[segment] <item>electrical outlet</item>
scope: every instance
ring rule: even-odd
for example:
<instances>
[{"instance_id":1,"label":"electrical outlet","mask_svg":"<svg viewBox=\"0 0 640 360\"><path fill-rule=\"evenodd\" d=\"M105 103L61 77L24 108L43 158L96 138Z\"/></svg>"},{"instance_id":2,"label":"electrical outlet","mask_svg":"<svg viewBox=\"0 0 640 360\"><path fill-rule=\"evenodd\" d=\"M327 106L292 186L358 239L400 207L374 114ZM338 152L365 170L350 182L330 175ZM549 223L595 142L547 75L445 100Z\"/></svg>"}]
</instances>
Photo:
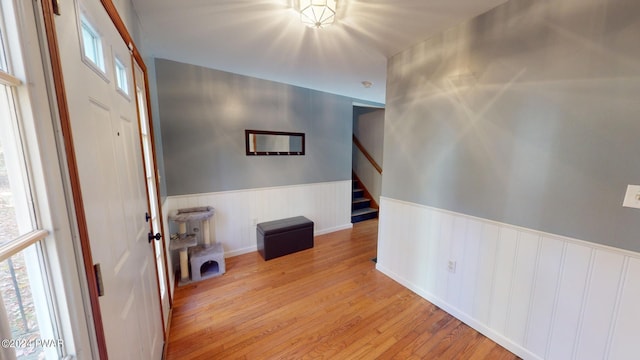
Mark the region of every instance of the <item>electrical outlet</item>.
<instances>
[{"instance_id":1,"label":"electrical outlet","mask_svg":"<svg viewBox=\"0 0 640 360\"><path fill-rule=\"evenodd\" d=\"M258 219L257 218L253 218L252 221L252 225L255 226L257 225L258 221Z\"/></svg>"},{"instance_id":2,"label":"electrical outlet","mask_svg":"<svg viewBox=\"0 0 640 360\"><path fill-rule=\"evenodd\" d=\"M449 260L448 263L448 271L452 273L455 273L456 271L456 261L454 260Z\"/></svg>"}]
</instances>

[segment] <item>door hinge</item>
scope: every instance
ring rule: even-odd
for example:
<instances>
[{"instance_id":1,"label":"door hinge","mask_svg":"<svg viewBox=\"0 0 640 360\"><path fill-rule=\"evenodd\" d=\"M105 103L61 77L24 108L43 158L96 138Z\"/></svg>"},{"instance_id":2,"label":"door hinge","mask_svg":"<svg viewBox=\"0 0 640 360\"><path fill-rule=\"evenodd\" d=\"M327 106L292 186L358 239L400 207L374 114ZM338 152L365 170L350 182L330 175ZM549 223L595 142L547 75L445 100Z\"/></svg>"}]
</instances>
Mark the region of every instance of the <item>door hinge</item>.
<instances>
[{"instance_id":1,"label":"door hinge","mask_svg":"<svg viewBox=\"0 0 640 360\"><path fill-rule=\"evenodd\" d=\"M60 11L60 7L59 0L51 0L52 4L52 10L55 15L61 15Z\"/></svg>"},{"instance_id":2,"label":"door hinge","mask_svg":"<svg viewBox=\"0 0 640 360\"><path fill-rule=\"evenodd\" d=\"M101 268L99 262L98 264L94 264L94 272L96 280L96 283L98 291L98 295L99 297L104 295L104 288L102 279Z\"/></svg>"}]
</instances>

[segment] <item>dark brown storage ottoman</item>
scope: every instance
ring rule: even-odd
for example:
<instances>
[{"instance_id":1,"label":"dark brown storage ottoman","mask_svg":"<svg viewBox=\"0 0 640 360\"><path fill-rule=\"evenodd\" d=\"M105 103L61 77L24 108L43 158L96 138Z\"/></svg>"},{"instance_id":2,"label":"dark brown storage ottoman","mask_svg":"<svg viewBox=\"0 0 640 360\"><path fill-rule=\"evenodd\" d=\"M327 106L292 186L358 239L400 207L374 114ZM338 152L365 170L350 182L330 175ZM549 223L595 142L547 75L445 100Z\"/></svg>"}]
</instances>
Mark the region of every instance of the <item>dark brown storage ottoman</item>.
<instances>
[{"instance_id":1,"label":"dark brown storage ottoman","mask_svg":"<svg viewBox=\"0 0 640 360\"><path fill-rule=\"evenodd\" d=\"M266 261L275 258L314 247L314 241L313 237L314 233L314 223L305 217L299 216L290 218L266 222L257 224L257 245L258 251Z\"/></svg>"}]
</instances>

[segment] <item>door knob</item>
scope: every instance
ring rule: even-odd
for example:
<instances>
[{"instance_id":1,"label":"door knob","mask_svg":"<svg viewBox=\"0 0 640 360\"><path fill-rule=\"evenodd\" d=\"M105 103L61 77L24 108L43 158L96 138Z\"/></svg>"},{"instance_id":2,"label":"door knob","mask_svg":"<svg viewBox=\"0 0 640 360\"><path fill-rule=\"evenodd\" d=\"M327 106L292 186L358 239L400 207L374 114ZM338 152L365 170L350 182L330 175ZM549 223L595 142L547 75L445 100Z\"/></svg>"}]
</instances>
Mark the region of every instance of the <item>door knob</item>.
<instances>
[{"instance_id":1,"label":"door knob","mask_svg":"<svg viewBox=\"0 0 640 360\"><path fill-rule=\"evenodd\" d=\"M156 233L155 236L152 232L148 233L148 240L150 244L151 242L151 241L155 239L156 240L160 240L162 237L161 233Z\"/></svg>"}]
</instances>

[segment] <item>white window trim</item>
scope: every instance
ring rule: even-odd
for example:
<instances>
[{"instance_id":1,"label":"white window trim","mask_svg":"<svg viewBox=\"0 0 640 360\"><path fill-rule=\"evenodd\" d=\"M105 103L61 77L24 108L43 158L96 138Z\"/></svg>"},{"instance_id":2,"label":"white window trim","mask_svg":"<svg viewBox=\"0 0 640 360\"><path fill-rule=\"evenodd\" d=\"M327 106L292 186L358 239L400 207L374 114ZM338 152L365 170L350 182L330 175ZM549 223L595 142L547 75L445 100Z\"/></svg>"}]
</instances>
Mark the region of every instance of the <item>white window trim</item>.
<instances>
[{"instance_id":1,"label":"white window trim","mask_svg":"<svg viewBox=\"0 0 640 360\"><path fill-rule=\"evenodd\" d=\"M19 100L16 105L23 119L32 119L22 121L20 127L26 164L30 174L29 180L35 206L38 230L26 234L13 244L21 243L26 248L28 242L41 243L42 255L47 258L47 272L52 304L56 312L56 322L61 335L64 339L64 346L67 357L79 358L94 358L95 342L91 315L83 304L87 298L85 274L81 256L74 249L79 234L72 220L73 206L66 197L65 190L69 177L66 167L64 149L57 146L62 143L62 135L50 104L55 101L54 92L48 89L46 79L52 76L45 72L47 61L42 58L47 54L41 3L19 0L3 0L3 5L10 7L17 16L5 19L7 27L11 26L20 30L19 38L11 36L6 39L9 46L18 50L6 54L12 76L21 83L13 85Z\"/></svg>"},{"instance_id":2,"label":"white window trim","mask_svg":"<svg viewBox=\"0 0 640 360\"><path fill-rule=\"evenodd\" d=\"M14 240L0 247L0 262L4 261L9 258L15 254L36 243L39 241L44 240L50 233L46 230L42 230L38 229L30 232L21 236Z\"/></svg>"},{"instance_id":3,"label":"white window trim","mask_svg":"<svg viewBox=\"0 0 640 360\"><path fill-rule=\"evenodd\" d=\"M82 62L99 76L106 82L110 83L106 58L107 48L106 50L102 40L102 36L99 29L85 11L83 10L77 5L77 11L78 37ZM98 64L90 58L86 56L85 51L83 28L83 23L89 28L89 32L97 37L99 44L99 55L101 64Z\"/></svg>"},{"instance_id":4,"label":"white window trim","mask_svg":"<svg viewBox=\"0 0 640 360\"><path fill-rule=\"evenodd\" d=\"M14 76L1 70L0 71L0 84L10 86L18 86L22 84L21 80Z\"/></svg>"}]
</instances>

